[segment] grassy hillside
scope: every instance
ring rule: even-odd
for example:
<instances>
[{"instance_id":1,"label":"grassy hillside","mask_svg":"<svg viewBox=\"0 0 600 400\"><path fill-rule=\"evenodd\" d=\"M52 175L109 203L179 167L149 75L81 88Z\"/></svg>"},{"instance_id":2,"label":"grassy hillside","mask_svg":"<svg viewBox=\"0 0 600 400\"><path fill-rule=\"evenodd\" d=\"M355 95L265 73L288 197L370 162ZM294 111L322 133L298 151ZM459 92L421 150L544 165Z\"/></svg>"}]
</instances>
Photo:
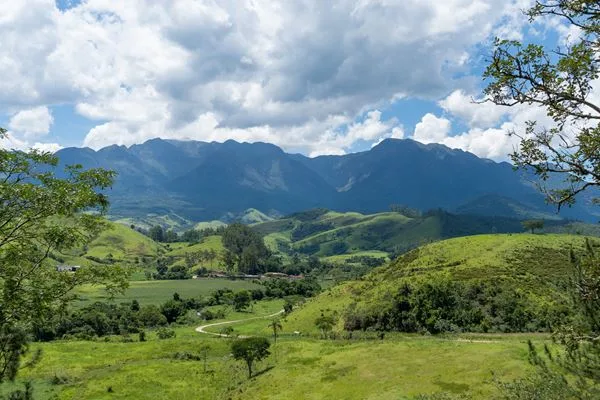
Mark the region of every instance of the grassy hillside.
<instances>
[{"instance_id":1,"label":"grassy hillside","mask_svg":"<svg viewBox=\"0 0 600 400\"><path fill-rule=\"evenodd\" d=\"M177 232L181 232L194 227L194 223L188 219L173 213L161 215L157 214L149 214L143 217L127 217L109 216L113 221L127 226L133 225L143 229L148 230L153 226L160 225L167 229L171 229Z\"/></svg>"},{"instance_id":2,"label":"grassy hillside","mask_svg":"<svg viewBox=\"0 0 600 400\"><path fill-rule=\"evenodd\" d=\"M483 282L513 289L532 301L542 305L560 303L564 296L564 287L571 271L569 256L569 250L582 251L585 238L581 236L545 234L541 235L521 234L498 234L456 238L430 244L411 251L385 266L376 269L359 281L351 282L331 288L306 304L301 310L292 314L288 321L290 329L316 332L314 321L321 313L337 315L337 328L341 329L344 324L343 313L351 304L358 309L372 310L381 309L391 304L393 298L405 282L424 282L436 277L445 278L451 281L472 282ZM596 245L600 245L600 239L591 239Z\"/></svg>"},{"instance_id":3,"label":"grassy hillside","mask_svg":"<svg viewBox=\"0 0 600 400\"><path fill-rule=\"evenodd\" d=\"M154 258L160 253L164 251L161 244L155 242L146 236L124 225L117 223L109 222L107 229L104 230L84 248L73 250L68 253L55 255L57 262L75 265L84 265L88 263L107 262L111 260L115 262L122 262L134 264L140 262L144 258Z\"/></svg>"},{"instance_id":4,"label":"grassy hillside","mask_svg":"<svg viewBox=\"0 0 600 400\"><path fill-rule=\"evenodd\" d=\"M452 214L440 210L429 212L422 216L415 215L407 216L397 212L388 212L366 215L353 212L342 213L329 211L324 209L316 209L294 214L284 218L254 225L253 227L265 236L265 242L272 250L287 253L297 252L324 257L373 251L397 254L437 240L470 235L492 233L519 233L524 231L520 220L510 218ZM573 233L578 232L595 235L599 233L598 229L588 224L578 223L569 223L565 221L546 221L547 231L558 233Z\"/></svg>"},{"instance_id":5,"label":"grassy hillside","mask_svg":"<svg viewBox=\"0 0 600 400\"><path fill-rule=\"evenodd\" d=\"M202 266L207 268L222 269L224 266L220 257L219 256L224 248L221 240L221 236L217 235L212 235L203 238L199 243L192 244L188 243L172 243L168 244L167 250L171 250L165 253L165 257L173 257L175 261L170 265L179 265L184 263L187 254L191 254L211 250L217 253L217 257L210 261L202 261L199 266Z\"/></svg>"}]
</instances>

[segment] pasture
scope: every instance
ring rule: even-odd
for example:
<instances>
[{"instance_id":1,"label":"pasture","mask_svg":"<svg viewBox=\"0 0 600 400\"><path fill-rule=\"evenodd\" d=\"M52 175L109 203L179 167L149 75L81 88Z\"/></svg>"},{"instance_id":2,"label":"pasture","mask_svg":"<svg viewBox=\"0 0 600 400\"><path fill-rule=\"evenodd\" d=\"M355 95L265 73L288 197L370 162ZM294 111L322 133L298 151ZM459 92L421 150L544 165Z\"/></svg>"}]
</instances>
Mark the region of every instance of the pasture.
<instances>
[{"instance_id":1,"label":"pasture","mask_svg":"<svg viewBox=\"0 0 600 400\"><path fill-rule=\"evenodd\" d=\"M115 297L111 300L102 286L98 286L86 285L79 288L76 293L78 295L80 304L88 304L97 301L129 302L135 299L141 304L160 304L173 297L173 293L177 292L181 297L186 298L210 295L214 291L218 289L227 288L237 291L245 289L251 289L258 288L261 286L250 281L240 280L233 280L214 278L198 278L200 279L177 280L130 281L129 287L123 295Z\"/></svg>"}]
</instances>

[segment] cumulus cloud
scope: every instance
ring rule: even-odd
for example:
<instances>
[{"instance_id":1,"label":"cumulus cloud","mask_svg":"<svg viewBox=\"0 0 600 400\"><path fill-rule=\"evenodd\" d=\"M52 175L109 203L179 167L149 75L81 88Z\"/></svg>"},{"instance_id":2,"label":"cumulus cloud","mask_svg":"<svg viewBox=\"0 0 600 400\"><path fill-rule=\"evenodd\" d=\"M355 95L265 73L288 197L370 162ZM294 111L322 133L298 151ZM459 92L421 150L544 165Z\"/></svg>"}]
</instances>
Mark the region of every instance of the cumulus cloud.
<instances>
[{"instance_id":1,"label":"cumulus cloud","mask_svg":"<svg viewBox=\"0 0 600 400\"><path fill-rule=\"evenodd\" d=\"M473 127L486 128L496 126L502 117L511 111L508 107L499 106L489 102L481 102L483 99L467 95L464 91L459 89L453 92L448 96L439 102L439 105L447 112L465 121L469 126Z\"/></svg>"},{"instance_id":2,"label":"cumulus cloud","mask_svg":"<svg viewBox=\"0 0 600 400\"><path fill-rule=\"evenodd\" d=\"M42 106L24 110L18 112L11 117L8 126L12 130L28 137L37 136L42 136L48 134L53 121L52 115L50 111L47 107Z\"/></svg>"},{"instance_id":3,"label":"cumulus cloud","mask_svg":"<svg viewBox=\"0 0 600 400\"><path fill-rule=\"evenodd\" d=\"M385 137L403 137L403 129L396 120L383 121L378 111L399 97L437 99L463 84L454 78L457 72L469 72L469 51L508 23L519 29L518 7L524 0L501 2L494 0L418 0L396 1L336 0L334 4L317 0L278 3L267 0L215 1L178 0L169 2L88 0L59 12L53 0L3 2L0 6L0 67L4 78L0 82L0 111L71 103L81 115L98 122L83 141L86 146L99 147L113 143L133 144L156 136L205 140L245 139L249 141L268 140L289 149L312 153L324 149L338 153L348 150L356 141L376 142ZM482 114L474 118L478 123L487 118Z\"/></svg>"},{"instance_id":4,"label":"cumulus cloud","mask_svg":"<svg viewBox=\"0 0 600 400\"><path fill-rule=\"evenodd\" d=\"M416 124L415 131L413 137L413 139L421 142L427 144L427 143L442 142L447 138L451 130L451 123L448 119L437 117L430 113L426 113L420 122Z\"/></svg>"}]
</instances>

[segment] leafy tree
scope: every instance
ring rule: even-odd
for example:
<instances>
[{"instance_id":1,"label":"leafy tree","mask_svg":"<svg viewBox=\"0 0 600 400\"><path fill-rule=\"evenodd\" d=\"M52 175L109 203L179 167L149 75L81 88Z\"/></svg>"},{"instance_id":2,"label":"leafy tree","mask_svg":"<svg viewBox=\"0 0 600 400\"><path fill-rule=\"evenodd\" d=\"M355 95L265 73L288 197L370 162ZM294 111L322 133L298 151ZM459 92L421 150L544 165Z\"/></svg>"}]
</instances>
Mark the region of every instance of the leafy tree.
<instances>
[{"instance_id":1,"label":"leafy tree","mask_svg":"<svg viewBox=\"0 0 600 400\"><path fill-rule=\"evenodd\" d=\"M28 335L34 326L40 326L73 298L72 289L84 283L104 283L111 294L122 290L128 285L124 269L113 266L85 266L73 273L58 272L50 256L84 245L93 239L107 225L100 215L108 208L108 200L101 191L112 184L114 173L100 169L83 170L81 166L69 166L57 176L58 158L50 153L33 150L25 152L0 149L0 250L0 381L14 379L19 368L21 358L27 349ZM0 127L0 137L6 137L6 131ZM93 210L97 213L83 212Z\"/></svg>"},{"instance_id":2,"label":"leafy tree","mask_svg":"<svg viewBox=\"0 0 600 400\"><path fill-rule=\"evenodd\" d=\"M221 253L221 257L227 271L227 272L231 273L234 271L235 267L236 260L235 257L232 252L226 250Z\"/></svg>"},{"instance_id":3,"label":"leafy tree","mask_svg":"<svg viewBox=\"0 0 600 400\"><path fill-rule=\"evenodd\" d=\"M155 241L158 242L164 242L165 240L165 233L163 227L159 225L158 225L151 227L148 233L150 238Z\"/></svg>"},{"instance_id":4,"label":"leafy tree","mask_svg":"<svg viewBox=\"0 0 600 400\"><path fill-rule=\"evenodd\" d=\"M323 338L327 338L332 330L335 323L334 317L330 315L325 315L322 313L315 321L315 325L321 332Z\"/></svg>"},{"instance_id":5,"label":"leafy tree","mask_svg":"<svg viewBox=\"0 0 600 400\"><path fill-rule=\"evenodd\" d=\"M234 341L231 345L231 349L234 359L245 361L248 369L248 378L252 378L252 369L254 362L263 360L265 358L270 354L269 350L270 344L266 338L260 337L251 337Z\"/></svg>"},{"instance_id":6,"label":"leafy tree","mask_svg":"<svg viewBox=\"0 0 600 400\"><path fill-rule=\"evenodd\" d=\"M234 297L233 298L233 304L235 311L242 311L246 309L250 306L252 299L251 295L249 294L251 293L246 290L242 290L240 291L235 293Z\"/></svg>"},{"instance_id":7,"label":"leafy tree","mask_svg":"<svg viewBox=\"0 0 600 400\"><path fill-rule=\"evenodd\" d=\"M234 330L231 326L225 326L220 330L220 334L223 336L229 337L233 334Z\"/></svg>"},{"instance_id":8,"label":"leafy tree","mask_svg":"<svg viewBox=\"0 0 600 400\"><path fill-rule=\"evenodd\" d=\"M293 303L288 299L286 299L286 300L283 307L284 313L286 315L290 314L292 312L293 308Z\"/></svg>"},{"instance_id":9,"label":"leafy tree","mask_svg":"<svg viewBox=\"0 0 600 400\"><path fill-rule=\"evenodd\" d=\"M266 247L262 238L259 234L246 225L235 223L225 228L222 236L222 240L225 251L224 261L228 268L232 268L234 264L240 272L251 273L255 273L260 272L262 263L269 257L270 253Z\"/></svg>"},{"instance_id":10,"label":"leafy tree","mask_svg":"<svg viewBox=\"0 0 600 400\"><path fill-rule=\"evenodd\" d=\"M600 57L598 57L600 25L600 4L596 1L568 0L539 0L527 13L531 21L541 18L554 18L566 22L569 28L575 28L580 34L570 38L570 44L551 52L541 44L526 44L511 40L496 40L494 53L484 75L490 82L484 91L488 100L496 104L510 107L523 104L543 107L555 123L550 127L539 127L534 120L528 123L525 135L519 135L520 145L511 157L516 166L530 168L545 181L554 175L565 178L563 187L544 190L548 199L559 206L572 204L575 200L575 195L589 187L600 185L600 106L591 98L592 82L598 79L600 70Z\"/></svg>"},{"instance_id":11,"label":"leafy tree","mask_svg":"<svg viewBox=\"0 0 600 400\"><path fill-rule=\"evenodd\" d=\"M274 344L276 344L277 339L278 335L278 331L282 330L282 325L279 319L274 319L270 322L269 326L273 331Z\"/></svg>"},{"instance_id":12,"label":"leafy tree","mask_svg":"<svg viewBox=\"0 0 600 400\"><path fill-rule=\"evenodd\" d=\"M527 230L531 230L532 235L536 229L543 229L544 225L544 221L542 220L527 220L522 222L523 227Z\"/></svg>"},{"instance_id":13,"label":"leafy tree","mask_svg":"<svg viewBox=\"0 0 600 400\"><path fill-rule=\"evenodd\" d=\"M169 324L175 322L179 316L185 314L185 309L184 305L181 301L171 300L166 301L161 307L160 311L164 316Z\"/></svg>"}]
</instances>

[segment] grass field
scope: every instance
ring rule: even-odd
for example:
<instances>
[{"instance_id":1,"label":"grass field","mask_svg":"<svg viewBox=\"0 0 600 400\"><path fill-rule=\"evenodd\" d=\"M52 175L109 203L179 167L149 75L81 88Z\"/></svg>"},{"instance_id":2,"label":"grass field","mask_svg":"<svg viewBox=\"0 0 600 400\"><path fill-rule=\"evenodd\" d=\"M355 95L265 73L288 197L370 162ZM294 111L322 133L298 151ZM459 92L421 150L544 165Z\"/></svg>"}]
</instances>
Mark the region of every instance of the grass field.
<instances>
[{"instance_id":1,"label":"grass field","mask_svg":"<svg viewBox=\"0 0 600 400\"><path fill-rule=\"evenodd\" d=\"M216 257L212 260L199 262L195 267L201 266L209 269L220 270L224 269L224 264L220 256L220 255L224 248L221 240L221 236L215 235L204 237L199 243L194 244L184 243L169 243L167 248L168 252L164 255L176 259L171 265L185 265L185 255L209 250L216 252Z\"/></svg>"},{"instance_id":2,"label":"grass field","mask_svg":"<svg viewBox=\"0 0 600 400\"><path fill-rule=\"evenodd\" d=\"M343 263L349 258L358 256L378 258L384 258L389 262L389 255L387 252L375 250L370 251L361 251L350 254L346 254L324 257L321 260L336 263Z\"/></svg>"},{"instance_id":3,"label":"grass field","mask_svg":"<svg viewBox=\"0 0 600 400\"><path fill-rule=\"evenodd\" d=\"M487 336L485 342L456 337L445 338L404 335L392 336L383 340L350 341L344 340L320 340L294 336L285 322L283 331L269 358L257 364L258 375L248 381L245 366L229 356L230 340L196 333L193 326L176 328L177 337L159 341L151 331L146 342L119 343L117 337L109 342L60 341L33 345L33 349L42 348L44 358L32 369L24 369L19 380L31 379L36 389L36 399L198 399L410 399L416 395L442 392L471 394L475 399L491 399L496 391L492 376L505 380L521 376L528 371L526 337L522 335ZM269 336L268 319L233 325L235 332ZM174 354L178 352L198 353L202 345L209 345L208 373L204 373L202 361L175 360ZM255 307L255 313L242 313L249 317L276 309L280 304L272 302ZM63 384L51 384L60 380Z\"/></svg>"},{"instance_id":4,"label":"grass field","mask_svg":"<svg viewBox=\"0 0 600 400\"><path fill-rule=\"evenodd\" d=\"M177 280L132 281L125 294L114 298L113 301L117 303L127 301L138 300L140 304L159 304L171 298L174 292L185 298L210 295L209 294L218 289L225 288L229 288L235 291L246 289L258 288L259 285L249 281L220 279L214 278L201 278L201 279ZM99 286L92 286L88 285L80 288L77 292L80 299L80 303L87 304L97 301L108 301L109 299L103 288Z\"/></svg>"}]
</instances>

